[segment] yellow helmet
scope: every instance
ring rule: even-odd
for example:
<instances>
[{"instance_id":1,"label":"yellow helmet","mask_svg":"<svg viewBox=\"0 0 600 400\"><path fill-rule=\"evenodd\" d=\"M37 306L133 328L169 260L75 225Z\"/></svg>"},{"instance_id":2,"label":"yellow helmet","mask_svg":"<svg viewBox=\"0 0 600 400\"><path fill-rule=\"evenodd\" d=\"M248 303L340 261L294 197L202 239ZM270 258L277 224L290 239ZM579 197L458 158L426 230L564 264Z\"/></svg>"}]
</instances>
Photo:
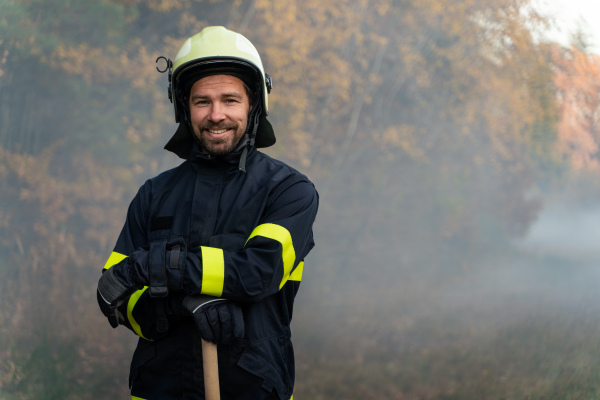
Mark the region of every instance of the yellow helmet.
<instances>
[{"instance_id":1,"label":"yellow helmet","mask_svg":"<svg viewBox=\"0 0 600 400\"><path fill-rule=\"evenodd\" d=\"M243 80L253 93L255 104L249 117L248 130L252 143L257 147L267 147L275 144L275 136L271 125L266 118L268 114L268 94L271 90L272 84L270 76L265 71L259 53L251 42L244 36L220 26L206 27L200 32L186 40L179 49L173 61L167 60L167 67L172 67L169 76L169 97L173 104L175 119L180 125L177 131L165 148L186 159L189 154L191 133L189 126L189 119L187 105L187 100L191 86L199 79L205 76L217 74L226 74L235 76Z\"/></svg>"}]
</instances>

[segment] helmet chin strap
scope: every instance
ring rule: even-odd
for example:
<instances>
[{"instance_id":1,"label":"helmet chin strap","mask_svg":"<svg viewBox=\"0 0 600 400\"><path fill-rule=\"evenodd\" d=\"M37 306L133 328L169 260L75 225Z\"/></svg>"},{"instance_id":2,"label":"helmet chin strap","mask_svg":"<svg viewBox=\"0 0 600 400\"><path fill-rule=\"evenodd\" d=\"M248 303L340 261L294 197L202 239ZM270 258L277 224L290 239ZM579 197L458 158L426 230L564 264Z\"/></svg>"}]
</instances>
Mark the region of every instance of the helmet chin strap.
<instances>
[{"instance_id":1,"label":"helmet chin strap","mask_svg":"<svg viewBox=\"0 0 600 400\"><path fill-rule=\"evenodd\" d=\"M232 151L233 154L243 149L240 158L238 169L246 173L246 164L247 154L250 148L255 145L256 134L257 134L261 111L261 106L258 102L255 107L253 107L248 116L248 125L244 134L236 146ZM192 133L194 132L189 115L189 111L183 102L181 102L183 110L183 119L182 123L186 124L190 133L193 137L195 141L199 142L197 137Z\"/></svg>"},{"instance_id":2,"label":"helmet chin strap","mask_svg":"<svg viewBox=\"0 0 600 400\"><path fill-rule=\"evenodd\" d=\"M241 154L238 169L246 173L246 161L248 150L255 144L255 140L259 122L260 111L258 106L253 110L252 110L249 116L249 122L252 122L236 147L235 151L243 147L243 150Z\"/></svg>"}]
</instances>

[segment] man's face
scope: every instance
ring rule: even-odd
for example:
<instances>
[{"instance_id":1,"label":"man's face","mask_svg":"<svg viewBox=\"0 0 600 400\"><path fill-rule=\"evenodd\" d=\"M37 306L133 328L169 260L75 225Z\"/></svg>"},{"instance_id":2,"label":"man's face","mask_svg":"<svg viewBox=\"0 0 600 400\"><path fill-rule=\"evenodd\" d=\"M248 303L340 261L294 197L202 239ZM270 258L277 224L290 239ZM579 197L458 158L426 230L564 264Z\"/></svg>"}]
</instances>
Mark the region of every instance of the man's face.
<instances>
[{"instance_id":1,"label":"man's face","mask_svg":"<svg viewBox=\"0 0 600 400\"><path fill-rule=\"evenodd\" d=\"M246 130L250 104L243 82L238 78L228 75L210 75L195 82L190 91L189 110L190 108L191 123L194 133L199 140L203 151L212 156L229 154L236 146Z\"/></svg>"}]
</instances>

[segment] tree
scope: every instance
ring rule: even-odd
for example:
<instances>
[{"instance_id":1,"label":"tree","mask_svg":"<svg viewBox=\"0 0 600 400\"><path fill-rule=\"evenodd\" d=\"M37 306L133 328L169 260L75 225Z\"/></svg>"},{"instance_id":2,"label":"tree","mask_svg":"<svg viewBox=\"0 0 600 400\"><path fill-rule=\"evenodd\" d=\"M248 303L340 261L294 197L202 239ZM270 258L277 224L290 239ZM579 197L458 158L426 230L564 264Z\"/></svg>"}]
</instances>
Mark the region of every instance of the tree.
<instances>
[{"instance_id":1,"label":"tree","mask_svg":"<svg viewBox=\"0 0 600 400\"><path fill-rule=\"evenodd\" d=\"M554 81L558 92L560 120L558 127L558 139L556 143L556 150L560 158L570 164L577 170L590 170L597 171L600 166L599 162L600 126L600 55L588 54L574 46L570 48L562 48L554 45L552 54L555 68Z\"/></svg>"},{"instance_id":2,"label":"tree","mask_svg":"<svg viewBox=\"0 0 600 400\"><path fill-rule=\"evenodd\" d=\"M528 0L447 1L290 0L285 2L270 0L120 0L88 2L69 0L2 0L0 6L0 178L3 200L0 210L0 281L3 288L0 343L11 349L10 357L0 357L0 386L16 398L34 398L50 385L50 371L60 371L65 387L52 393L55 398L91 398L93 391L114 397L123 390L131 335L120 336L118 346L94 303L94 286L122 223L127 204L144 179L180 161L161 150L175 128L166 94L167 78L154 70L157 56L172 57L183 40L208 25L224 25L247 36L257 47L274 82L269 104L279 146L265 151L302 168L316 183L322 199L317 225L317 247L307 264L304 293L318 300L326 287L331 299L340 298L355 315L367 316L377 304L364 295L378 289L380 302L395 305L399 288L411 294L411 286L418 287L417 271L446 272L473 267L472 255L524 233L536 215L540 202L528 195L543 165L554 162L551 152L556 140L555 95L548 47L531 39L530 27L544 20L525 11ZM348 316L340 326L364 329ZM65 353L46 350L51 342ZM402 280L390 273L402 268ZM595 155L589 146L585 150L592 161ZM25 320L33 321L22 335ZM27 370L44 364L44 371Z\"/></svg>"}]
</instances>

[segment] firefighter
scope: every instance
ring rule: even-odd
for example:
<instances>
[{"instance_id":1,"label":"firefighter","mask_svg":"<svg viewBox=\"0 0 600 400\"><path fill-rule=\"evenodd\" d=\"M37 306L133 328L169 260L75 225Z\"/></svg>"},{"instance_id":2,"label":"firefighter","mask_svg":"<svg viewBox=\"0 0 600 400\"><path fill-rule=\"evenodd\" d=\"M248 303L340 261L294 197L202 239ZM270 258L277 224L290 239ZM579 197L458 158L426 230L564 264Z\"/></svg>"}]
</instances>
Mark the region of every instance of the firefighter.
<instances>
[{"instance_id":1,"label":"firefighter","mask_svg":"<svg viewBox=\"0 0 600 400\"><path fill-rule=\"evenodd\" d=\"M243 36L223 27L208 27L184 42L173 61L167 60L169 71L169 95L179 127L164 148L186 160L180 165L146 181L130 204L125 223L98 283L98 304L113 328L121 324L140 336L131 363L129 379L132 399L204 399L201 338L218 344L219 381L222 399L291 399L294 386L294 358L290 327L294 299L300 285L305 257L314 246L312 227L318 209L318 194L308 178L291 167L258 151L275 143L275 136L268 118L268 96L272 83L253 44ZM181 304L200 293L228 300L210 303L194 314Z\"/></svg>"}]
</instances>

